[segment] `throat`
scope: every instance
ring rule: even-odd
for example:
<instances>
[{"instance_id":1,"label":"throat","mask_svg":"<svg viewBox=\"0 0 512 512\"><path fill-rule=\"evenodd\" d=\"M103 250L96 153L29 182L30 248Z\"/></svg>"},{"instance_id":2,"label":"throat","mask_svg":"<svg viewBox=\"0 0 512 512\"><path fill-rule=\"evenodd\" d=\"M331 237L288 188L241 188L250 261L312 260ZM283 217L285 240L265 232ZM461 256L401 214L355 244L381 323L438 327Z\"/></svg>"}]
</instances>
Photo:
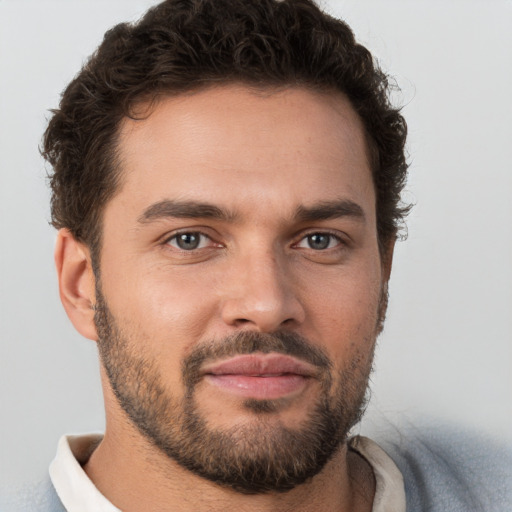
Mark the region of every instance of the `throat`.
<instances>
[{"instance_id":1,"label":"throat","mask_svg":"<svg viewBox=\"0 0 512 512\"><path fill-rule=\"evenodd\" d=\"M366 459L356 451L351 448L347 449L347 464L350 483L352 502L350 510L356 512L372 512L374 499L376 488L376 482L374 473L372 467Z\"/></svg>"}]
</instances>

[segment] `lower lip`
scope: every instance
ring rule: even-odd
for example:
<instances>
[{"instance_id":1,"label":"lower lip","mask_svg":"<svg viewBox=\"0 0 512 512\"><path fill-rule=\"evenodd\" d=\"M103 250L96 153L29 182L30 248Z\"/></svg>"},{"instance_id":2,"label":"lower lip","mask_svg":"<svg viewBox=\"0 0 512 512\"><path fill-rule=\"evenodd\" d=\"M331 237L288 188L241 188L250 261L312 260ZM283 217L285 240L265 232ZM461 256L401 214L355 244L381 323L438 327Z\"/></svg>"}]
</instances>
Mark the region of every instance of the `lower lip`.
<instances>
[{"instance_id":1,"label":"lower lip","mask_svg":"<svg viewBox=\"0 0 512 512\"><path fill-rule=\"evenodd\" d=\"M282 398L299 393L307 385L308 378L297 374L289 374L277 376L251 376L235 374L214 375L210 374L206 376L206 380L212 384L228 392L245 398L264 399L268 400Z\"/></svg>"}]
</instances>

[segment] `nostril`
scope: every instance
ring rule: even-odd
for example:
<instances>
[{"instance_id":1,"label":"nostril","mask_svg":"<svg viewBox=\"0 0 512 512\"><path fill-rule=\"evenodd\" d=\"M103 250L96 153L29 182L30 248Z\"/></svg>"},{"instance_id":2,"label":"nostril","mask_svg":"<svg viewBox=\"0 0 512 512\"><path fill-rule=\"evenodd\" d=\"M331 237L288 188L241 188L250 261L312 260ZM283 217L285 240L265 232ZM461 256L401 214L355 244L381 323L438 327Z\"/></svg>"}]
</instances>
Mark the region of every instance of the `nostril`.
<instances>
[{"instance_id":1,"label":"nostril","mask_svg":"<svg viewBox=\"0 0 512 512\"><path fill-rule=\"evenodd\" d=\"M233 321L232 325L236 327L243 327L249 325L253 325L267 331L267 327L270 330L282 326L289 326L296 321L292 318L288 318L283 321L279 324L276 322L271 324L272 326L265 327L265 322L261 319L256 319L252 320L245 318L238 318Z\"/></svg>"},{"instance_id":2,"label":"nostril","mask_svg":"<svg viewBox=\"0 0 512 512\"><path fill-rule=\"evenodd\" d=\"M243 325L249 323L251 323L250 320L243 318L239 318L241 319L235 319L235 323L239 325Z\"/></svg>"}]
</instances>

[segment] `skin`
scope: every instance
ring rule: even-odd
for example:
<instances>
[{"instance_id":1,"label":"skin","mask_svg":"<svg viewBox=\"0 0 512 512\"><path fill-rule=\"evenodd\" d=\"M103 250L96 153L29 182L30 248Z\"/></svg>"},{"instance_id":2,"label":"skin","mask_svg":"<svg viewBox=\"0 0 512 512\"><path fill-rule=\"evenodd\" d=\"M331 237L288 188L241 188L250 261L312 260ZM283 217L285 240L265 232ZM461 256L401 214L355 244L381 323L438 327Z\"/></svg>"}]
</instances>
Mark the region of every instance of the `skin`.
<instances>
[{"instance_id":1,"label":"skin","mask_svg":"<svg viewBox=\"0 0 512 512\"><path fill-rule=\"evenodd\" d=\"M362 368L370 367L378 328L380 300L389 277L392 245L383 259L378 248L374 191L361 121L342 94L322 94L299 88L259 92L240 85L229 85L159 101L143 121L125 120L121 128L119 145L122 173L120 189L106 206L103 218L103 241L100 263L102 292L118 325L129 333L133 347L157 364L165 380L166 390L179 398L184 393L179 364L197 344L245 330L269 333L284 329L296 332L323 349L337 371L355 362ZM373 474L366 461L343 445L316 477L284 494L243 495L200 478L175 464L142 436L120 408L102 370L107 424L105 437L84 468L99 490L124 512L143 510L287 510L358 511L371 510L374 491ZM62 302L76 329L87 338L98 340L94 323L95 281L89 251L65 230L60 230L55 254ZM240 398L205 381L197 387L197 404L210 426L219 428L256 421L254 413L242 407ZM301 425L320 389L313 381L284 399L268 419L288 426ZM214 204L227 218L158 216L147 218L151 207L165 200ZM298 218L297 210L341 202L359 207L358 212L319 220ZM173 237L178 232L204 233L198 250L182 251ZM327 249L312 249L307 237L315 232L331 235Z\"/></svg>"}]
</instances>

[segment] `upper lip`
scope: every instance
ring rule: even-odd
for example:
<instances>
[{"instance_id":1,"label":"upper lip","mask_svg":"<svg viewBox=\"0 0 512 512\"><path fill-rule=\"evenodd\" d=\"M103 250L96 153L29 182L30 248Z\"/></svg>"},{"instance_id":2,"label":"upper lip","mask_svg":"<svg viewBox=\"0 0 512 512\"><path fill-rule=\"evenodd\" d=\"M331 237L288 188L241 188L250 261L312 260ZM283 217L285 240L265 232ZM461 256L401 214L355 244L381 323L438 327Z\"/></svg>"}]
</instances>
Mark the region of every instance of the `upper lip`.
<instances>
[{"instance_id":1,"label":"upper lip","mask_svg":"<svg viewBox=\"0 0 512 512\"><path fill-rule=\"evenodd\" d=\"M238 355L222 361L205 365L201 373L204 375L232 375L259 376L277 376L285 374L294 374L306 377L313 377L317 372L316 368L312 365L306 362L291 356L275 353L268 354L254 354Z\"/></svg>"}]
</instances>

